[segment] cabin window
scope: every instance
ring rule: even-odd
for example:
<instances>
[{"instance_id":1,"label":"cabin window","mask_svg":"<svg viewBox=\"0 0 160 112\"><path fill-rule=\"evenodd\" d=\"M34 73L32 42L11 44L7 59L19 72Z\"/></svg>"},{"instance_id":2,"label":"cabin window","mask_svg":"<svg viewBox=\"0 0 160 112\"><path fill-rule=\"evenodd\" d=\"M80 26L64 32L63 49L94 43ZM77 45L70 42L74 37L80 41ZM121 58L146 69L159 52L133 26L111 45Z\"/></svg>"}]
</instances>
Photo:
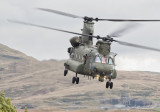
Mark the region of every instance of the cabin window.
<instances>
[{"instance_id":1,"label":"cabin window","mask_svg":"<svg viewBox=\"0 0 160 112\"><path fill-rule=\"evenodd\" d=\"M95 62L100 63L101 63L101 59L98 55L97 57L96 55Z\"/></svg>"},{"instance_id":2,"label":"cabin window","mask_svg":"<svg viewBox=\"0 0 160 112\"><path fill-rule=\"evenodd\" d=\"M81 55L79 55L79 60L81 60Z\"/></svg>"},{"instance_id":3,"label":"cabin window","mask_svg":"<svg viewBox=\"0 0 160 112\"><path fill-rule=\"evenodd\" d=\"M77 53L77 60L79 60L79 55Z\"/></svg>"},{"instance_id":4,"label":"cabin window","mask_svg":"<svg viewBox=\"0 0 160 112\"><path fill-rule=\"evenodd\" d=\"M70 54L71 58L74 58L74 55L76 54L72 53L71 52L71 56Z\"/></svg>"},{"instance_id":5,"label":"cabin window","mask_svg":"<svg viewBox=\"0 0 160 112\"><path fill-rule=\"evenodd\" d=\"M75 59L77 59L77 54L75 54Z\"/></svg>"},{"instance_id":6,"label":"cabin window","mask_svg":"<svg viewBox=\"0 0 160 112\"><path fill-rule=\"evenodd\" d=\"M80 60L80 55L77 54L77 59Z\"/></svg>"},{"instance_id":7,"label":"cabin window","mask_svg":"<svg viewBox=\"0 0 160 112\"><path fill-rule=\"evenodd\" d=\"M110 57L108 60L108 64L113 64L113 61Z\"/></svg>"}]
</instances>

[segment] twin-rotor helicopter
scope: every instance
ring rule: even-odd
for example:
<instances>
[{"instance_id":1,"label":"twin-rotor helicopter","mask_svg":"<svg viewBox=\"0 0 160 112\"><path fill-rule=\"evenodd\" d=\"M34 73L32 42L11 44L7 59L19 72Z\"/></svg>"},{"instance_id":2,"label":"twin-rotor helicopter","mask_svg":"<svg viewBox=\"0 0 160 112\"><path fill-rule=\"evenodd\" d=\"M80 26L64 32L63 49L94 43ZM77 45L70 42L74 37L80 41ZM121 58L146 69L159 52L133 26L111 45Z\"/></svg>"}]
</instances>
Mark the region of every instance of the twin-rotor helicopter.
<instances>
[{"instance_id":1,"label":"twin-rotor helicopter","mask_svg":"<svg viewBox=\"0 0 160 112\"><path fill-rule=\"evenodd\" d=\"M108 79L106 83L106 88L108 88L112 89L113 87L113 83L111 80L116 78L117 77L117 73L115 67L115 59L116 53L111 52L111 45L113 41L122 45L134 47L144 49L160 52L160 49L153 48L145 46L135 44L121 41L113 39L115 38L113 37L117 37L116 33L111 34L104 37L100 36L95 36L94 33L94 21L99 22L97 21L102 21L123 22L145 22L160 21L160 20L143 20L123 19L103 19L88 17L87 16L83 17L68 13L55 10L42 8L37 8L40 10L57 14L73 18L77 18L85 20L84 21L83 26L82 33L78 33L70 31L49 27L19 21L9 20L11 22L33 26L53 30L77 35L79 36L71 37L70 42L72 46L68 48L69 57L70 57L64 64L65 68L64 72L64 76L68 75L68 70L72 71L76 73L76 76L72 78L72 83L75 84L73 83L79 84L80 79L77 75L79 74L88 76L95 78L96 78L101 82ZM98 40L94 46L93 44L93 40L94 38ZM119 31L123 31L124 29L123 30L119 30ZM128 29L127 27L126 30Z\"/></svg>"}]
</instances>

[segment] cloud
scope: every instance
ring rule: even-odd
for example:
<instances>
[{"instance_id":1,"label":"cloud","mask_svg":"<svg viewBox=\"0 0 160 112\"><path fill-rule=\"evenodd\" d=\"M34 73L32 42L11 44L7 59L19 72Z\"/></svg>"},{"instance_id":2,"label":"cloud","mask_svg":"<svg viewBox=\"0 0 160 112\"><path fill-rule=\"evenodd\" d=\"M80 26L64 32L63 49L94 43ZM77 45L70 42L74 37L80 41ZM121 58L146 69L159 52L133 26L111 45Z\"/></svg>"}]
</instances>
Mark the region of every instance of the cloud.
<instances>
[{"instance_id":1,"label":"cloud","mask_svg":"<svg viewBox=\"0 0 160 112\"><path fill-rule=\"evenodd\" d=\"M116 68L119 70L124 70L135 71L139 70L137 71L153 71L160 72L159 67L160 69L160 63L159 65L160 59L157 59L159 58L151 55L144 56L142 55L136 56L138 55L128 55L124 56L126 55L120 55L122 56L117 56L116 60L117 66Z\"/></svg>"}]
</instances>

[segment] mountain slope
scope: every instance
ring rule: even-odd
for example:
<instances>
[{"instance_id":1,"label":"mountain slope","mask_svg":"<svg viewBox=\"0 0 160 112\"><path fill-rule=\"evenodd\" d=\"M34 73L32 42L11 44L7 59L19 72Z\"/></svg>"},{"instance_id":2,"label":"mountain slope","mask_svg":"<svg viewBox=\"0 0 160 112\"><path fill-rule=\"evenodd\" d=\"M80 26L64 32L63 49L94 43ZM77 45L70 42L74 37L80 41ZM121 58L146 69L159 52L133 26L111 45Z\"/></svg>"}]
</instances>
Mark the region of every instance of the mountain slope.
<instances>
[{"instance_id":1,"label":"mountain slope","mask_svg":"<svg viewBox=\"0 0 160 112\"><path fill-rule=\"evenodd\" d=\"M95 79L93 80L88 80L88 77L86 77L79 75L80 79L80 84L76 85L71 83L71 80L75 73L69 71L68 75L65 78L63 75L64 66L63 65L64 61L49 60L47 61L39 61L20 52L12 49L0 44L0 65L1 69L0 74L0 90L4 90L7 97L11 97L14 104L19 108L23 108L26 106L29 108L55 108L67 110L92 109L104 109L102 110L113 108L121 108L125 106L135 107L136 106L141 106L145 109L147 106L154 107L158 107L160 104L160 73L146 72L138 72L118 71L118 75L117 79L113 80L114 84L114 88L111 90L105 88L105 82L100 82Z\"/></svg>"}]
</instances>

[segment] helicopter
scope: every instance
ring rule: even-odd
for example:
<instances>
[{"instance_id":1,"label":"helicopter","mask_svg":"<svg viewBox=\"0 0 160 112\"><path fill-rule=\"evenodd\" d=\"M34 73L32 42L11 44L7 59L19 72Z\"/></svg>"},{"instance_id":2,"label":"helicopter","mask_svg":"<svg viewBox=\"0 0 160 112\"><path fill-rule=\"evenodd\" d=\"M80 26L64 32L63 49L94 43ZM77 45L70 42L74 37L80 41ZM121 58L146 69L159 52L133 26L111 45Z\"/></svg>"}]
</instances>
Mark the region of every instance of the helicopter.
<instances>
[{"instance_id":1,"label":"helicopter","mask_svg":"<svg viewBox=\"0 0 160 112\"><path fill-rule=\"evenodd\" d=\"M48 27L25 22L12 20L7 20L10 22L38 27L67 33L78 35L78 36L73 37L70 39L71 47L69 47L67 51L69 55L69 59L64 63L65 70L64 68L64 76L67 76L68 72L68 70L75 72L76 76L72 78L72 83L75 84L79 84L80 78L79 80L78 74L90 77L96 78L101 82L105 81L103 80L108 80L105 87L108 88L112 89L113 88L113 84L112 79L116 79L117 75L117 73L115 67L115 58L117 54L113 52L111 52L111 45L113 41L122 45L133 47L150 50L160 52L160 49L135 44L127 42L116 40L114 38L119 36L115 34L117 33L111 33L113 34L102 37L104 36L98 36L100 35L95 36L94 33L94 22L102 21L123 22L145 22L160 21L160 20L153 20L133 19L102 19L85 16L83 17L68 13L51 9L41 8L36 8L39 10L53 13L73 18L83 19L83 26L82 33L78 33L70 31L58 29L56 28ZM94 46L93 44L93 40L94 38L98 40ZM118 30L121 32L125 31L125 29L120 29L122 30Z\"/></svg>"}]
</instances>

